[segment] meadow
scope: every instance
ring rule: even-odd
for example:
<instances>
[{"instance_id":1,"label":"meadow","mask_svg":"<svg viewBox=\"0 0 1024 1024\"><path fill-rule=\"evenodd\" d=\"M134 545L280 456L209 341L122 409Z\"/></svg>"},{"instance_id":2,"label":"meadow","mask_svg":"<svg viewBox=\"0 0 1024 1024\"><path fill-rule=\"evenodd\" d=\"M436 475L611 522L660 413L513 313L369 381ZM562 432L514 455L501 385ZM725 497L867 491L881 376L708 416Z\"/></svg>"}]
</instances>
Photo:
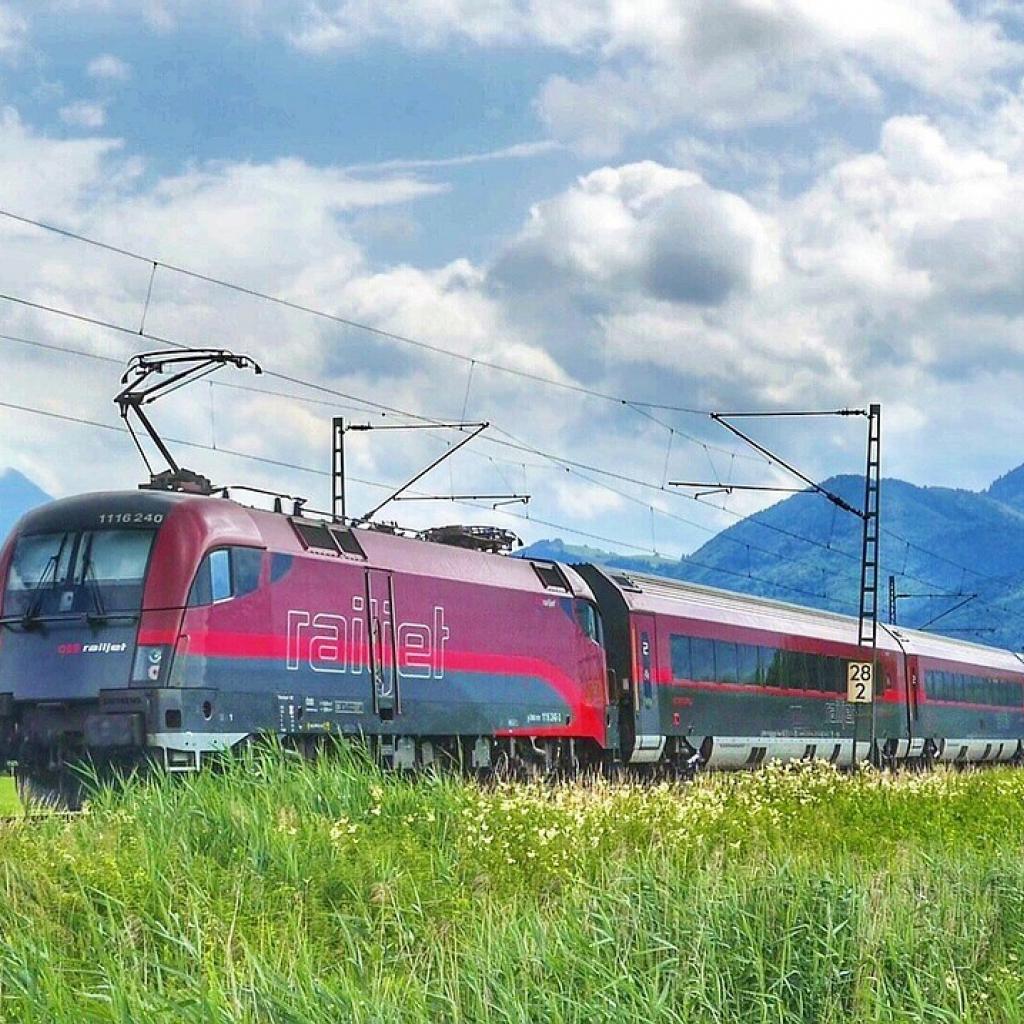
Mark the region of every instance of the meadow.
<instances>
[{"instance_id":1,"label":"meadow","mask_svg":"<svg viewBox=\"0 0 1024 1024\"><path fill-rule=\"evenodd\" d=\"M311 763L271 750L245 756L221 773L100 791L79 818L39 817L0 825L0 1019L6 1021L401 1022L688 1022L1013 1021L1024 1019L1024 771L1011 769L895 776L868 771L851 778L827 766L771 767L750 774L704 777L691 784L478 785L461 779L384 775L350 752Z\"/></svg>"}]
</instances>

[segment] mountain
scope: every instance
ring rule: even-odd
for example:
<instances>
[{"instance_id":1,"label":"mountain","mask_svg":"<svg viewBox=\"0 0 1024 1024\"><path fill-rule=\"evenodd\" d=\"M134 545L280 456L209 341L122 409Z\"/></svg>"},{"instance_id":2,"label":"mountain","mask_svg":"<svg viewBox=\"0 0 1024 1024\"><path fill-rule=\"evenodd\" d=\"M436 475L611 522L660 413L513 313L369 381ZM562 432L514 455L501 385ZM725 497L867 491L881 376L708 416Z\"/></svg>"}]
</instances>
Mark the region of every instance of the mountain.
<instances>
[{"instance_id":1,"label":"mountain","mask_svg":"<svg viewBox=\"0 0 1024 1024\"><path fill-rule=\"evenodd\" d=\"M967 639L1018 649L1024 648L1024 469L1022 465L999 479L983 492L915 485L896 479L884 479L881 491L881 558L879 616L887 620L889 574L896 578L898 624L929 628ZM862 525L858 518L837 508L820 495L801 492L721 532L688 557L672 562L603 552L599 558L589 549L588 559L628 571L653 571L671 577L855 615L858 601ZM863 479L855 476L837 476L822 485L857 508L863 504ZM522 550L527 557L537 549L555 551L559 542L545 541Z\"/></svg>"},{"instance_id":2,"label":"mountain","mask_svg":"<svg viewBox=\"0 0 1024 1024\"><path fill-rule=\"evenodd\" d=\"M50 500L50 496L42 490L26 477L14 469L8 469L0 473L0 545L5 540L12 527L25 512Z\"/></svg>"},{"instance_id":3,"label":"mountain","mask_svg":"<svg viewBox=\"0 0 1024 1024\"><path fill-rule=\"evenodd\" d=\"M1024 512L1024 466L1020 466L995 480L985 493L992 498Z\"/></svg>"}]
</instances>

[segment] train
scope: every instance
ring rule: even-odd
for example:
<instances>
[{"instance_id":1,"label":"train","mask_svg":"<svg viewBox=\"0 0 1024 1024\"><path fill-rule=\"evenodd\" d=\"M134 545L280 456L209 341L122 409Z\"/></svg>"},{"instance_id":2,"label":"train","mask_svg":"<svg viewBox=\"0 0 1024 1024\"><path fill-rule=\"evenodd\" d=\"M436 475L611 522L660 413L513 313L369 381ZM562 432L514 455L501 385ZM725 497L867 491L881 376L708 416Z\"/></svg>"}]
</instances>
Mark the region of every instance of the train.
<instances>
[{"instance_id":1,"label":"train","mask_svg":"<svg viewBox=\"0 0 1024 1024\"><path fill-rule=\"evenodd\" d=\"M854 618L649 575L479 550L456 528L444 543L305 514L252 508L228 497L142 489L81 495L51 502L24 515L0 551L0 754L29 792L73 804L81 798L75 763L190 773L221 753L270 735L300 750L313 750L333 736L358 739L389 767L410 769L450 762L487 772L582 770L622 765L642 771L750 768L775 759L823 759L838 764L948 761L963 764L1018 760L1024 748L1024 663L1011 652L896 627L879 628L872 723L847 700L849 665L865 660Z\"/></svg>"}]
</instances>

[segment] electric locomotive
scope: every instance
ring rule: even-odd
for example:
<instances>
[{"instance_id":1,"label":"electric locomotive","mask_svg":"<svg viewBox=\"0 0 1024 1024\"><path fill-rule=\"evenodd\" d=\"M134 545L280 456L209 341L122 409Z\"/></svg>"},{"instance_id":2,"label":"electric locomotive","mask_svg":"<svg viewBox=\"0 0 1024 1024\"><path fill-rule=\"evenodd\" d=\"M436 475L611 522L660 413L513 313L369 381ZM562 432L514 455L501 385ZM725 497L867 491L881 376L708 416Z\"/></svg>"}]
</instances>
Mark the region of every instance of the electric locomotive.
<instances>
[{"instance_id":1,"label":"electric locomotive","mask_svg":"<svg viewBox=\"0 0 1024 1024\"><path fill-rule=\"evenodd\" d=\"M565 769L621 763L654 768L745 768L773 758L878 759L1010 760L1019 756L1024 735L1024 666L1012 653L889 627L878 639L874 737L846 703L847 664L863 660L855 619L649 576L491 553L303 516L250 508L225 497L140 489L57 500L24 516L0 552L0 752L27 785L74 804L79 795L71 765L84 759L104 765L155 764L170 772L196 771L209 756L264 735L310 749L329 736L360 737L388 765L406 768L449 760L476 769Z\"/></svg>"}]
</instances>

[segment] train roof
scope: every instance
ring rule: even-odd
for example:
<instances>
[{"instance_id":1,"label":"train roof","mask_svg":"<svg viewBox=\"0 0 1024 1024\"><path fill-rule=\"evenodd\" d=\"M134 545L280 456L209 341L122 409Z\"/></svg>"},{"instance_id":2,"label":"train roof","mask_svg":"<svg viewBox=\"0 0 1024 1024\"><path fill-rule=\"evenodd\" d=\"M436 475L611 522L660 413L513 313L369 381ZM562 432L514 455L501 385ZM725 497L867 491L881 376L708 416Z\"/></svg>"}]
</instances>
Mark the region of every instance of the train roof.
<instances>
[{"instance_id":1,"label":"train roof","mask_svg":"<svg viewBox=\"0 0 1024 1024\"><path fill-rule=\"evenodd\" d=\"M758 596L748 595L644 573L627 572L599 566L601 572L616 586L631 611L705 620L730 625L769 630L851 644L857 644L858 620L854 617ZM1022 672L1024 661L1011 651L905 628L879 624L878 648L930 658L969 663L998 670Z\"/></svg>"},{"instance_id":2,"label":"train roof","mask_svg":"<svg viewBox=\"0 0 1024 1024\"><path fill-rule=\"evenodd\" d=\"M325 519L297 516L255 508L221 497L142 489L89 493L55 500L25 514L15 528L15 532L24 533L95 529L98 525L148 528L173 518L180 523L189 520L192 529L201 531L216 544L259 544L277 552L326 559L345 559L347 554L331 541L334 531L355 537L369 567L478 583L561 596L593 597L588 585L573 568L547 560L513 558L402 536L375 529L350 529ZM330 548L311 547L306 536L325 535ZM358 553L353 559L361 564L364 560ZM301 532L303 524L312 529Z\"/></svg>"}]
</instances>

